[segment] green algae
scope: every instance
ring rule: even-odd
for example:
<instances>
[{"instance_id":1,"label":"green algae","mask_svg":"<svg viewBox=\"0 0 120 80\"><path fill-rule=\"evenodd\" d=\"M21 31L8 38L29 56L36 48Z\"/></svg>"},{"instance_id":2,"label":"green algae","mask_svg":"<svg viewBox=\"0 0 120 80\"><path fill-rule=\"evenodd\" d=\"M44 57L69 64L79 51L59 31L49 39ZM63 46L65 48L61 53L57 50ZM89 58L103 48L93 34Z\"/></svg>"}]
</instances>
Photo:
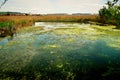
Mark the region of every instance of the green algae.
<instances>
[{"instance_id":1,"label":"green algae","mask_svg":"<svg viewBox=\"0 0 120 80\"><path fill-rule=\"evenodd\" d=\"M15 35L13 39L4 44L0 44L0 66L1 64L0 71L1 71L0 76L1 79L9 79L11 80L16 79L21 80L19 79L30 80L54 80L58 79L63 80L91 80L91 79L95 80L100 79L104 79L108 80L112 78L117 78L119 77L115 77L119 75L120 69L119 70L120 64L120 48L119 43L120 41L119 30L113 29L114 27L113 26L109 27L100 26L94 25L88 25L76 24L74 25L69 23L67 26L63 27L53 28L46 30L40 27L27 27L21 30ZM49 23L48 23L44 25L49 25Z\"/></svg>"},{"instance_id":2,"label":"green algae","mask_svg":"<svg viewBox=\"0 0 120 80\"><path fill-rule=\"evenodd\" d=\"M97 30L97 32L103 32L105 34L113 36L120 36L120 30L118 29L114 29L117 27L113 26L90 26Z\"/></svg>"}]
</instances>

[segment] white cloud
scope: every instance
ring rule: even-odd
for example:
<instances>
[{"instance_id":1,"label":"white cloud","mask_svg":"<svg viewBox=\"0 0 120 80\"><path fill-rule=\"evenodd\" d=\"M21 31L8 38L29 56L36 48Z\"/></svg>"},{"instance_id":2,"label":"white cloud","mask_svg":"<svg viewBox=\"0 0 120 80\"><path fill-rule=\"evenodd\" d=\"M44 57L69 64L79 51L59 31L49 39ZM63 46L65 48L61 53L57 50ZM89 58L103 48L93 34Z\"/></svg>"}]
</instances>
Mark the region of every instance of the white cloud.
<instances>
[{"instance_id":1,"label":"white cloud","mask_svg":"<svg viewBox=\"0 0 120 80\"><path fill-rule=\"evenodd\" d=\"M97 13L99 9L104 5L100 3L103 1L101 0L8 0L8 2L2 7L1 11L12 11L25 12L40 13L78 13L78 12L82 13L86 12L91 13Z\"/></svg>"},{"instance_id":2,"label":"white cloud","mask_svg":"<svg viewBox=\"0 0 120 80\"><path fill-rule=\"evenodd\" d=\"M72 1L68 0L59 0L58 4L60 8L64 9L64 7L67 11L68 9L70 13L75 12L84 12L82 13L87 12L90 13L88 12L93 13L97 13L98 11L102 6L100 3L101 3L101 0L70 0Z\"/></svg>"}]
</instances>

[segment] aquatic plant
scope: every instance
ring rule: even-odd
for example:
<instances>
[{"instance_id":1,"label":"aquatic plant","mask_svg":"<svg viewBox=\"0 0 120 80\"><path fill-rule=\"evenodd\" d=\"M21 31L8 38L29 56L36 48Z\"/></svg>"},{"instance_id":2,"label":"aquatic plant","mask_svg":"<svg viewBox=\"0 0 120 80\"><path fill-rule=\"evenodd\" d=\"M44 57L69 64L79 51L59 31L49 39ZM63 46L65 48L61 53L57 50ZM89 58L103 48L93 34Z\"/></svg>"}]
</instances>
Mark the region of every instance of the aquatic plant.
<instances>
[{"instance_id":1,"label":"aquatic plant","mask_svg":"<svg viewBox=\"0 0 120 80\"><path fill-rule=\"evenodd\" d=\"M13 36L13 35L16 31L14 24L14 21L8 21L4 22L0 22L0 37L1 37L10 36L8 35L12 36Z\"/></svg>"},{"instance_id":2,"label":"aquatic plant","mask_svg":"<svg viewBox=\"0 0 120 80\"><path fill-rule=\"evenodd\" d=\"M120 67L120 48L119 44L120 40L120 35L116 36L116 34L110 35L110 33L115 32L120 32L120 31L116 29L112 29L116 26L108 26L110 27L103 26L93 25L74 23L68 23L61 27L60 24L62 23L44 23L44 25L43 26L25 27L21 29L18 31L16 36L14 36L13 40L9 41L0 42L0 79L7 80L7 79L11 80L15 79L16 80L47 80L57 80L55 79L64 80L96 80L99 78L100 80L104 79L105 80L109 80L120 79L119 77ZM45 25L48 26L48 25L52 25L52 27L60 25L56 28L50 28L53 30L47 31L47 30L43 33Z\"/></svg>"}]
</instances>

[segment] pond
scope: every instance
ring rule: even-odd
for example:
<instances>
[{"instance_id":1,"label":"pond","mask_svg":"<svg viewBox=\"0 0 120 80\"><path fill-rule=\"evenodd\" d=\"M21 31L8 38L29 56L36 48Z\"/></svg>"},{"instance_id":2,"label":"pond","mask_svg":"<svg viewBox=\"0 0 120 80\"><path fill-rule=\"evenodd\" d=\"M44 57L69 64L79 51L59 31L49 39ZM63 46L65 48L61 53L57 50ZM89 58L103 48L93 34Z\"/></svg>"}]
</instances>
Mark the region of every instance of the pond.
<instances>
[{"instance_id":1,"label":"pond","mask_svg":"<svg viewBox=\"0 0 120 80\"><path fill-rule=\"evenodd\" d=\"M38 22L34 24L36 25L35 26L27 27L23 28L15 34L13 38L9 38L9 37L5 38L0 41L0 79L5 80L120 80L120 30L114 29L114 26L102 26L86 24L74 23L66 23L44 22Z\"/></svg>"}]
</instances>

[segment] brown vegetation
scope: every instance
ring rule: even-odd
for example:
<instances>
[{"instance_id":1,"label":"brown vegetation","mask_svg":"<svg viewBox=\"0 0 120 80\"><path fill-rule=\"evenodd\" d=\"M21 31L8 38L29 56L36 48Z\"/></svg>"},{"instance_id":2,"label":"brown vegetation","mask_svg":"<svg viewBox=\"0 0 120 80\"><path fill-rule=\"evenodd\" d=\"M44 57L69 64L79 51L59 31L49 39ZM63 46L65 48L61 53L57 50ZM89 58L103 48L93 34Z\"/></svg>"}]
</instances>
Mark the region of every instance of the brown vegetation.
<instances>
[{"instance_id":1,"label":"brown vegetation","mask_svg":"<svg viewBox=\"0 0 120 80\"><path fill-rule=\"evenodd\" d=\"M51 20L56 21L60 21L58 20L63 21L71 21L69 20L73 21L77 21L81 19L95 19L97 15L45 15L43 16L0 16L0 23L2 21L11 20L16 22L17 23L21 21L21 20L25 20L26 22L37 21L51 21L49 20L53 21ZM28 24L28 23L27 22L27 24Z\"/></svg>"},{"instance_id":2,"label":"brown vegetation","mask_svg":"<svg viewBox=\"0 0 120 80\"><path fill-rule=\"evenodd\" d=\"M89 21L96 21L96 19L97 15L50 15L36 16L32 16L28 15L30 16L0 16L0 22L1 23L3 24L5 24L1 26L1 24L0 24L0 36L5 36L10 34L11 35L12 33L12 36L15 32L15 30L18 30L22 27L30 26L34 24L34 22L38 21L42 21L57 22L83 22L85 23ZM11 23L12 21L12 25L8 25L11 24L10 21ZM12 26L13 28L11 28ZM12 29L14 28L14 30Z\"/></svg>"}]
</instances>

